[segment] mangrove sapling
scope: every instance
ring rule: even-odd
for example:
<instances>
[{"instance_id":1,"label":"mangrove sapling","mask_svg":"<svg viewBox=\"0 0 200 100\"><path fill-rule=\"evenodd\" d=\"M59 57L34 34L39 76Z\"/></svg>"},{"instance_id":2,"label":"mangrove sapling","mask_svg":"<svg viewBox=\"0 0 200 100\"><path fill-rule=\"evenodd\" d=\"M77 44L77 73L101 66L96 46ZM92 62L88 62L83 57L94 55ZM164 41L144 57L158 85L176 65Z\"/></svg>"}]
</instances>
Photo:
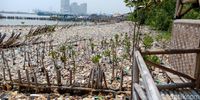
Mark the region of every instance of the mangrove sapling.
<instances>
[{"instance_id":1,"label":"mangrove sapling","mask_svg":"<svg viewBox=\"0 0 200 100\"><path fill-rule=\"evenodd\" d=\"M101 55L98 54L98 55L93 56L91 59L93 63L97 65L97 67L92 69L93 72L89 75L92 75L92 87L98 88L102 88L103 74L102 69L101 71L100 59L102 58ZM90 85L90 82L89 83Z\"/></svg>"},{"instance_id":2,"label":"mangrove sapling","mask_svg":"<svg viewBox=\"0 0 200 100\"><path fill-rule=\"evenodd\" d=\"M57 71L59 68L57 64L57 63L56 59L57 60L59 56L59 53L55 51L51 51L49 54L50 57L51 55L52 59L52 60L54 64L54 69Z\"/></svg>"},{"instance_id":3,"label":"mangrove sapling","mask_svg":"<svg viewBox=\"0 0 200 100\"><path fill-rule=\"evenodd\" d=\"M145 50L148 49L150 49L153 45L154 40L153 39L150 35L145 35L145 37L143 39L143 43Z\"/></svg>"},{"instance_id":4,"label":"mangrove sapling","mask_svg":"<svg viewBox=\"0 0 200 100\"><path fill-rule=\"evenodd\" d=\"M92 49L92 55L94 52L94 48L95 46L92 39L89 39L90 43L91 51Z\"/></svg>"},{"instance_id":5,"label":"mangrove sapling","mask_svg":"<svg viewBox=\"0 0 200 100\"><path fill-rule=\"evenodd\" d=\"M128 55L130 62L131 60L131 53L130 55L131 47L131 43L130 38L129 38L127 33L126 33L123 41L124 43L123 42L126 54L127 55Z\"/></svg>"},{"instance_id":6,"label":"mangrove sapling","mask_svg":"<svg viewBox=\"0 0 200 100\"><path fill-rule=\"evenodd\" d=\"M75 82L75 78L76 68L76 61L75 63L76 52L75 52L73 47L71 43L70 44L68 47L69 53L69 58L72 59L72 63L73 67L72 70L73 68L73 78Z\"/></svg>"},{"instance_id":7,"label":"mangrove sapling","mask_svg":"<svg viewBox=\"0 0 200 100\"><path fill-rule=\"evenodd\" d=\"M105 50L103 53L104 56L109 58L109 63L111 63L111 51L109 50Z\"/></svg>"},{"instance_id":8,"label":"mangrove sapling","mask_svg":"<svg viewBox=\"0 0 200 100\"><path fill-rule=\"evenodd\" d=\"M67 62L66 50L67 50L66 45L65 47L64 45L60 47L60 52L62 53L60 57L60 59L64 65L65 70L66 68L66 60Z\"/></svg>"},{"instance_id":9,"label":"mangrove sapling","mask_svg":"<svg viewBox=\"0 0 200 100\"><path fill-rule=\"evenodd\" d=\"M115 40L116 46L119 46L119 35L117 33L115 36Z\"/></svg>"},{"instance_id":10,"label":"mangrove sapling","mask_svg":"<svg viewBox=\"0 0 200 100\"><path fill-rule=\"evenodd\" d=\"M117 66L117 60L116 47L114 42L111 38L110 40L111 47L112 61L112 78L113 80L115 76L114 72L115 74L115 66Z\"/></svg>"}]
</instances>

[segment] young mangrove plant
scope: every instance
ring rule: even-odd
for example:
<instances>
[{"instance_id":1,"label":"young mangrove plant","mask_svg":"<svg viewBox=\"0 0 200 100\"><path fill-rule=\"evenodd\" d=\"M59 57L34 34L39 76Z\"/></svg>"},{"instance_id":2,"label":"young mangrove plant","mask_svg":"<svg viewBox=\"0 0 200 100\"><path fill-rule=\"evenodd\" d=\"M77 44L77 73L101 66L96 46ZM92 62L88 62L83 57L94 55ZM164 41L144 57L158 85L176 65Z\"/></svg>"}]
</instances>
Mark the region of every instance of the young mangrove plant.
<instances>
[{"instance_id":1,"label":"young mangrove plant","mask_svg":"<svg viewBox=\"0 0 200 100\"><path fill-rule=\"evenodd\" d=\"M50 51L49 56L51 56L53 61L55 70L58 70L59 68L57 64L57 61L59 57L59 53L56 51Z\"/></svg>"},{"instance_id":2,"label":"young mangrove plant","mask_svg":"<svg viewBox=\"0 0 200 100\"><path fill-rule=\"evenodd\" d=\"M65 45L62 45L60 48L60 50L61 54L60 59L64 65L65 70L66 68L66 63L67 59L66 52L67 49Z\"/></svg>"}]
</instances>

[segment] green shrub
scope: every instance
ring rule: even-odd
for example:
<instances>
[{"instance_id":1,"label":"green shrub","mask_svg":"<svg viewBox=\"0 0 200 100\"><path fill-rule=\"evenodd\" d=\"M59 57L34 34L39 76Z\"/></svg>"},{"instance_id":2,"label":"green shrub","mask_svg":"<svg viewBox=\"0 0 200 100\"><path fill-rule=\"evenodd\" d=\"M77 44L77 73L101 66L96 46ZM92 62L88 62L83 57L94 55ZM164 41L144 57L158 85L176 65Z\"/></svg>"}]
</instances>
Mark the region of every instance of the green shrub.
<instances>
[{"instance_id":1,"label":"green shrub","mask_svg":"<svg viewBox=\"0 0 200 100\"><path fill-rule=\"evenodd\" d=\"M154 41L152 37L148 35L146 35L143 39L143 44L145 48L146 49L150 49L152 46Z\"/></svg>"}]
</instances>

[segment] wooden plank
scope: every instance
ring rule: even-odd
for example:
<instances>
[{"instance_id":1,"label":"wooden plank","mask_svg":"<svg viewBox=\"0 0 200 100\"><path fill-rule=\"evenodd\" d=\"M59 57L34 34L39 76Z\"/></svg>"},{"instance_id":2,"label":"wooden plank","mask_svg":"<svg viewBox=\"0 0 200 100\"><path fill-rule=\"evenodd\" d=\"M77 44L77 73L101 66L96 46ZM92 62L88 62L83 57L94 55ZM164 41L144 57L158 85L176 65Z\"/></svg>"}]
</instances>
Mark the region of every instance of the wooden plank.
<instances>
[{"instance_id":1,"label":"wooden plank","mask_svg":"<svg viewBox=\"0 0 200 100\"><path fill-rule=\"evenodd\" d=\"M169 68L162 65L157 64L147 60L145 62L148 64L146 65L150 65L163 70L174 74L185 78L190 80L194 81L196 80L192 77L188 75L182 73Z\"/></svg>"},{"instance_id":2,"label":"wooden plank","mask_svg":"<svg viewBox=\"0 0 200 100\"><path fill-rule=\"evenodd\" d=\"M139 84L135 83L134 86L134 88L139 96L141 100L147 100L147 98L144 91L143 90Z\"/></svg>"},{"instance_id":3,"label":"wooden plank","mask_svg":"<svg viewBox=\"0 0 200 100\"><path fill-rule=\"evenodd\" d=\"M180 77L169 72L166 72L167 76L169 77L172 82L177 83L183 83L183 82Z\"/></svg>"},{"instance_id":4,"label":"wooden plank","mask_svg":"<svg viewBox=\"0 0 200 100\"><path fill-rule=\"evenodd\" d=\"M194 87L194 83L171 83L169 84L160 84L156 85L159 90L168 89L174 89L183 88L192 87L190 88Z\"/></svg>"},{"instance_id":5,"label":"wooden plank","mask_svg":"<svg viewBox=\"0 0 200 100\"><path fill-rule=\"evenodd\" d=\"M155 84L153 79L147 67L147 66L144 61L142 57L142 56L139 51L136 51L135 54L136 60L141 74L144 84L147 94L148 99L153 100L162 100L161 97L160 93L159 93L158 89Z\"/></svg>"},{"instance_id":6,"label":"wooden plank","mask_svg":"<svg viewBox=\"0 0 200 100\"><path fill-rule=\"evenodd\" d=\"M150 50L144 51L140 54L145 55L153 55L166 54L178 54L191 53L200 53L200 49L198 48L196 49L172 49L158 50Z\"/></svg>"}]
</instances>

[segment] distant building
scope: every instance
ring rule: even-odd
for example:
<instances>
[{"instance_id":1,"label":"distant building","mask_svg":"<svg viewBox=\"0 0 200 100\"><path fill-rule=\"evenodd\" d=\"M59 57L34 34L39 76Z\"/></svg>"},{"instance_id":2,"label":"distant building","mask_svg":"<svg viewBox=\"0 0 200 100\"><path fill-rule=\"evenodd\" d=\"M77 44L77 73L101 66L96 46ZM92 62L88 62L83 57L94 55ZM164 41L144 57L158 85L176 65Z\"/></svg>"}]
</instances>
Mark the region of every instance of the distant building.
<instances>
[{"instance_id":1,"label":"distant building","mask_svg":"<svg viewBox=\"0 0 200 100\"><path fill-rule=\"evenodd\" d=\"M70 13L76 15L86 15L87 13L87 4L85 3L79 5L75 2L71 4L70 9Z\"/></svg>"},{"instance_id":2,"label":"distant building","mask_svg":"<svg viewBox=\"0 0 200 100\"><path fill-rule=\"evenodd\" d=\"M84 14L83 15L87 14L87 3L84 3L80 5L80 14Z\"/></svg>"},{"instance_id":3,"label":"distant building","mask_svg":"<svg viewBox=\"0 0 200 100\"><path fill-rule=\"evenodd\" d=\"M69 14L70 12L70 1L68 0L61 0L61 7L60 12L64 14Z\"/></svg>"},{"instance_id":4,"label":"distant building","mask_svg":"<svg viewBox=\"0 0 200 100\"><path fill-rule=\"evenodd\" d=\"M70 7L70 12L71 14L75 14L75 15L79 14L79 7L77 3L75 2L71 4Z\"/></svg>"},{"instance_id":5,"label":"distant building","mask_svg":"<svg viewBox=\"0 0 200 100\"><path fill-rule=\"evenodd\" d=\"M68 14L79 15L86 15L87 13L87 4L85 3L83 3L79 5L75 2L70 5L70 1L68 0L61 0L61 8L60 12L64 14Z\"/></svg>"}]
</instances>

